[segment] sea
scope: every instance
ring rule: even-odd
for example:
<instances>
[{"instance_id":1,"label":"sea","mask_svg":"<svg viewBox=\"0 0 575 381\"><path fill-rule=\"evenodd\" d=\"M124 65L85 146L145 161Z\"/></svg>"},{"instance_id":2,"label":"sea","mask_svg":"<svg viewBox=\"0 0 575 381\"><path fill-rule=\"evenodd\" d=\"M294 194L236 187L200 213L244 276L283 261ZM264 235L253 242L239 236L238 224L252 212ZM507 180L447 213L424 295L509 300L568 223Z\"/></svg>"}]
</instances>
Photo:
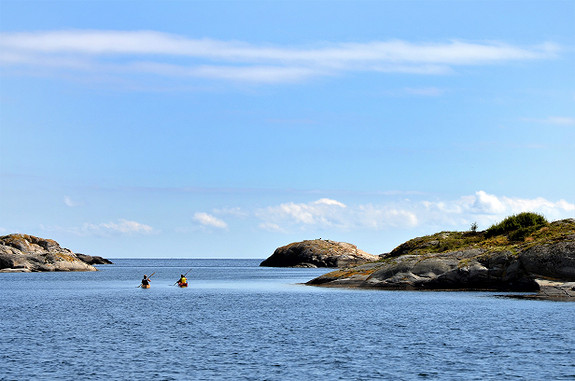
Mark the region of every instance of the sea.
<instances>
[{"instance_id":1,"label":"sea","mask_svg":"<svg viewBox=\"0 0 575 381\"><path fill-rule=\"evenodd\" d=\"M326 269L259 267L260 259L113 259L114 264L97 266L98 272L0 273L0 380L380 380L575 380L575 303L534 300L511 299L492 292L429 292L341 289L306 286L305 282L330 270ZM189 288L174 286L180 275L188 272ZM152 274L151 289L139 288L141 277Z\"/></svg>"}]
</instances>

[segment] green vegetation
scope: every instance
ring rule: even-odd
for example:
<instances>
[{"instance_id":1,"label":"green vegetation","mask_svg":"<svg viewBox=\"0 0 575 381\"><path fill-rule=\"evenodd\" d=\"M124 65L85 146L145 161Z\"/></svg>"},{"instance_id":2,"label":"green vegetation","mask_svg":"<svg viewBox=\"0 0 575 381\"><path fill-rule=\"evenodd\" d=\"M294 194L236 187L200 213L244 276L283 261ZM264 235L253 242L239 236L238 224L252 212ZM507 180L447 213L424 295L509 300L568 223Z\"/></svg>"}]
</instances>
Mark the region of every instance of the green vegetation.
<instances>
[{"instance_id":1,"label":"green vegetation","mask_svg":"<svg viewBox=\"0 0 575 381\"><path fill-rule=\"evenodd\" d=\"M478 228L478 226L476 222L473 222L470 227L470 231L474 233L476 233Z\"/></svg>"},{"instance_id":2,"label":"green vegetation","mask_svg":"<svg viewBox=\"0 0 575 381\"><path fill-rule=\"evenodd\" d=\"M420 255L458 251L461 250L478 249L484 252L488 252L506 250L513 253L518 252L532 245L550 243L573 238L575 234L575 219L569 219L557 221L550 223L542 216L534 213L523 213L511 216L483 231L450 232L446 231L426 236L415 238L400 245L389 254L388 258L404 255Z\"/></svg>"},{"instance_id":3,"label":"green vegetation","mask_svg":"<svg viewBox=\"0 0 575 381\"><path fill-rule=\"evenodd\" d=\"M407 254L414 255L418 255L430 253L440 253L478 247L485 239L484 235L480 232L452 232L446 231L427 236L415 238L402 244L393 250L390 254L391 258Z\"/></svg>"},{"instance_id":4,"label":"green vegetation","mask_svg":"<svg viewBox=\"0 0 575 381\"><path fill-rule=\"evenodd\" d=\"M441 257L445 256L449 259L458 259L458 268L464 268L477 263L489 263L492 257L497 261L505 260L501 258L519 256L525 250L540 245L544 246L561 242L575 242L575 219L571 218L548 223L543 217L532 213L524 213L519 215L509 217L485 231L476 231L472 225L470 230L465 232L451 231L445 231L430 235L412 239L398 246L390 253L382 257L376 262L348 268L341 269L325 274L308 284L316 284L328 283L337 280L342 280L342 284L350 284L360 281L383 269L391 269L395 263L403 263L411 264L433 256ZM417 256L411 259L398 259L402 255ZM460 256L454 252L462 252Z\"/></svg>"},{"instance_id":5,"label":"green vegetation","mask_svg":"<svg viewBox=\"0 0 575 381\"><path fill-rule=\"evenodd\" d=\"M539 214L526 212L511 216L506 218L498 224L493 225L485 231L485 236L488 238L500 235L506 235L510 241L522 241L532 233L549 224L545 217Z\"/></svg>"}]
</instances>

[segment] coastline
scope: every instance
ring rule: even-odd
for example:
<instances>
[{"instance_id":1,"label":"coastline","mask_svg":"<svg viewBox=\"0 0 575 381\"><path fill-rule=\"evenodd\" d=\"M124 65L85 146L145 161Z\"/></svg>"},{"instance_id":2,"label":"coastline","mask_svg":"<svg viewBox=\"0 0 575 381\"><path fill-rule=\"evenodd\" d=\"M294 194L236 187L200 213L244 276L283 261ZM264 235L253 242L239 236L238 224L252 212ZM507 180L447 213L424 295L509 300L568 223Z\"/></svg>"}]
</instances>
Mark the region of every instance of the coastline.
<instances>
[{"instance_id":1,"label":"coastline","mask_svg":"<svg viewBox=\"0 0 575 381\"><path fill-rule=\"evenodd\" d=\"M569 302L575 302L575 282L563 282L540 279L535 279L535 281L540 287L538 291L532 293L528 292L520 294L510 291L506 294L500 294L496 297L515 299L538 300ZM326 288L334 288L372 290L391 291L443 292L501 292L501 290L491 289L472 288L464 289L450 289L446 288L430 289L390 287L384 287L372 285L367 285L361 280L348 282L331 282L320 284L315 284L307 282L303 285Z\"/></svg>"}]
</instances>

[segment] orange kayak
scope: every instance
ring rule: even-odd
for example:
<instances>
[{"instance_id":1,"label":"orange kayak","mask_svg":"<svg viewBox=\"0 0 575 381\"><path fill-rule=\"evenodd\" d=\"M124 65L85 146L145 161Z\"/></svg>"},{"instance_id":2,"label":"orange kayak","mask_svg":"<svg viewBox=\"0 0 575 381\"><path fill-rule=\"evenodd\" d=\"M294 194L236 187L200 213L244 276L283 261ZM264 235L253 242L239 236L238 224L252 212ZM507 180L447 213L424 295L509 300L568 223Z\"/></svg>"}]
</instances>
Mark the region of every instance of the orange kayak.
<instances>
[{"instance_id":1,"label":"orange kayak","mask_svg":"<svg viewBox=\"0 0 575 381\"><path fill-rule=\"evenodd\" d=\"M145 288L146 289L150 288L150 287L149 283L148 285L141 285L141 288Z\"/></svg>"},{"instance_id":2,"label":"orange kayak","mask_svg":"<svg viewBox=\"0 0 575 381\"><path fill-rule=\"evenodd\" d=\"M182 288L184 288L188 287L188 283L186 282L187 283L182 283L178 282L178 286Z\"/></svg>"}]
</instances>

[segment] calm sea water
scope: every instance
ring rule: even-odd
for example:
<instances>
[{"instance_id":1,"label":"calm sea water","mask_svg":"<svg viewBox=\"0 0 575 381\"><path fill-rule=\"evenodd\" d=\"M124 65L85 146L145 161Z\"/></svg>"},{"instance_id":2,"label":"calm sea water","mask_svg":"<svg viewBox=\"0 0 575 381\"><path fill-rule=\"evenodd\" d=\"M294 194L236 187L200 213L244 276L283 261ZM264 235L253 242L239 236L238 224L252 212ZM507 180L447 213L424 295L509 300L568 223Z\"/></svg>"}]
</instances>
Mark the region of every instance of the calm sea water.
<instances>
[{"instance_id":1,"label":"calm sea water","mask_svg":"<svg viewBox=\"0 0 575 381\"><path fill-rule=\"evenodd\" d=\"M122 260L90 273L56 273L0 274L0 380L290 380L410 380L433 379L456 380L575 380L575 303L502 299L491 293L463 292L414 292L328 289L304 286L299 284L327 271L322 269L283 269L258 267L260 260ZM137 289L141 276L155 271L151 290ZM180 274L189 270L190 288L184 289L172 286Z\"/></svg>"}]
</instances>

